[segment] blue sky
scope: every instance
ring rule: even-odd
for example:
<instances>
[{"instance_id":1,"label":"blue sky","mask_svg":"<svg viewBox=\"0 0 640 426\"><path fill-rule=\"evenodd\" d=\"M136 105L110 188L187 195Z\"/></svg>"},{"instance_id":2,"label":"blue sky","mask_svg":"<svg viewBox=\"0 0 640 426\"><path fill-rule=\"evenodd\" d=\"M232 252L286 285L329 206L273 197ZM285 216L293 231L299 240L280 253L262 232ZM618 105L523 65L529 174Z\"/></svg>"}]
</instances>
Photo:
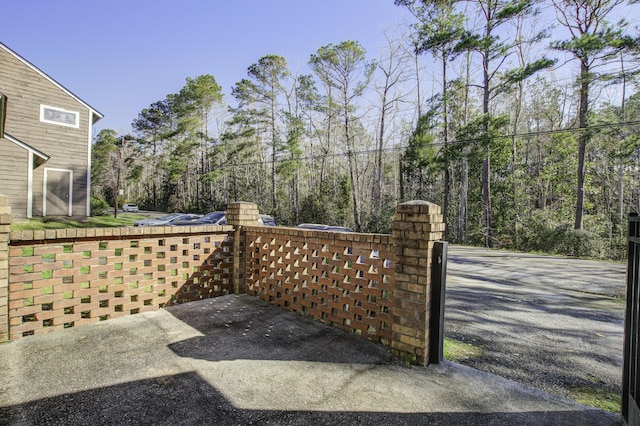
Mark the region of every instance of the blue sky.
<instances>
[{"instance_id":1,"label":"blue sky","mask_svg":"<svg viewBox=\"0 0 640 426\"><path fill-rule=\"evenodd\" d=\"M246 75L247 67L266 54L277 54L285 57L292 71L304 71L311 54L324 45L349 40L359 41L372 59L376 58L380 49L385 45L384 29L394 29L408 14L390 0L129 0L84 1L78 0L0 0L3 21L0 27L0 41L56 80L104 115L94 129L111 128L122 134L130 131L130 124L142 109L172 93L176 93L184 86L186 77L195 77L202 74L212 74L222 87L227 102L231 102L231 87Z\"/></svg>"}]
</instances>

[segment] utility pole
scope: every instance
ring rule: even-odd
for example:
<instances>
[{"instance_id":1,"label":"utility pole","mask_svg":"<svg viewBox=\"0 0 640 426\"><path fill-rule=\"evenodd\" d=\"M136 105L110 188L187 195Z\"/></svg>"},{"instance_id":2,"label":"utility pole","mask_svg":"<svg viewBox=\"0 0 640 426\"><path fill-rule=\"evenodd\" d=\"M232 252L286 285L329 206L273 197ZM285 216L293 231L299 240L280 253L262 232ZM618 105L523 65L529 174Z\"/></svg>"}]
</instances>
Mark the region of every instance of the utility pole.
<instances>
[{"instance_id":1,"label":"utility pole","mask_svg":"<svg viewBox=\"0 0 640 426\"><path fill-rule=\"evenodd\" d=\"M118 207L119 196L121 195L121 179L122 169L123 157L125 146L125 136L121 136L121 144L118 148L118 166L116 184L115 193L114 214L114 218L117 219Z\"/></svg>"}]
</instances>

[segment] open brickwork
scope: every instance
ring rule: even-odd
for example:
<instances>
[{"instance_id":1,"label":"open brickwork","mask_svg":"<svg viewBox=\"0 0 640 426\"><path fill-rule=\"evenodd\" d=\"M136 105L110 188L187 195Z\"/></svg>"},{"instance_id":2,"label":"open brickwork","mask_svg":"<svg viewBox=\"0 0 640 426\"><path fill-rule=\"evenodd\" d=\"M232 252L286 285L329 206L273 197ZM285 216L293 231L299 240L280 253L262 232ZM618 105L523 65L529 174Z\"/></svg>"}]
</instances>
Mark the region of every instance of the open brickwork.
<instances>
[{"instance_id":1,"label":"open brickwork","mask_svg":"<svg viewBox=\"0 0 640 426\"><path fill-rule=\"evenodd\" d=\"M338 327L386 344L391 340L392 313L394 281L394 257L390 235L342 233L283 228L266 231L260 228L247 228L246 233L246 293L287 309L303 313Z\"/></svg>"},{"instance_id":2,"label":"open brickwork","mask_svg":"<svg viewBox=\"0 0 640 426\"><path fill-rule=\"evenodd\" d=\"M292 311L296 311L386 345L398 356L410 362L426 365L429 355L432 249L435 241L441 238L444 228L439 206L422 201L399 204L394 218L393 235L344 233L258 225L259 212L255 203L235 202L226 207L228 226L169 227L19 231L10 232L11 210L5 197L0 195L0 340L13 339L162 308L169 305L225 295L245 293Z\"/></svg>"},{"instance_id":3,"label":"open brickwork","mask_svg":"<svg viewBox=\"0 0 640 426\"><path fill-rule=\"evenodd\" d=\"M12 220L11 208L8 201L8 197L0 195L0 343L8 338L9 323L8 319L9 315L8 304L9 306L9 280L8 276L9 268L9 243L10 227Z\"/></svg>"},{"instance_id":4,"label":"open brickwork","mask_svg":"<svg viewBox=\"0 0 640 426\"><path fill-rule=\"evenodd\" d=\"M67 231L59 238L51 232L48 239L45 233L13 232L9 254L9 322L12 339L157 309L171 304L188 302L232 293L231 272L232 253L228 227L207 227L203 234L171 234L172 228L149 228L141 235L130 235L126 232L115 235L113 230L107 235L86 237L86 230L79 236ZM132 233L143 230L127 229Z\"/></svg>"}]
</instances>

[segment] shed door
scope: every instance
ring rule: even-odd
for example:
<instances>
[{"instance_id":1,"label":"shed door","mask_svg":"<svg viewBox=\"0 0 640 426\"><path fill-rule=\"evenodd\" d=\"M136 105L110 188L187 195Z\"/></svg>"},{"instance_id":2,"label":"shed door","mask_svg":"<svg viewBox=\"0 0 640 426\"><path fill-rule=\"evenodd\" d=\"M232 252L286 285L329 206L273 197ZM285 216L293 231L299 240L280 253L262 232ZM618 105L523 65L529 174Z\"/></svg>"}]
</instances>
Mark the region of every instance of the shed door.
<instances>
[{"instance_id":1,"label":"shed door","mask_svg":"<svg viewBox=\"0 0 640 426\"><path fill-rule=\"evenodd\" d=\"M45 169L44 174L45 186L44 197L43 216L72 216L72 170L50 169Z\"/></svg>"}]
</instances>

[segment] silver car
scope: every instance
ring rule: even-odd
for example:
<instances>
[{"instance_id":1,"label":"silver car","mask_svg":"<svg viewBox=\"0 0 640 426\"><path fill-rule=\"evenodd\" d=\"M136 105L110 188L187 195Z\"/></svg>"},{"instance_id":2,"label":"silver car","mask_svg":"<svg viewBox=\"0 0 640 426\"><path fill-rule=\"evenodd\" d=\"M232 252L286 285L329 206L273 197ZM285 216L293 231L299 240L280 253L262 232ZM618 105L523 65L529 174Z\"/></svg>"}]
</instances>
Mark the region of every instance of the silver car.
<instances>
[{"instance_id":1,"label":"silver car","mask_svg":"<svg viewBox=\"0 0 640 426\"><path fill-rule=\"evenodd\" d=\"M153 219L145 219L134 222L134 226L158 226L171 225L173 221L182 220L194 220L199 218L203 215L196 214L180 213L173 213L162 217Z\"/></svg>"},{"instance_id":2,"label":"silver car","mask_svg":"<svg viewBox=\"0 0 640 426\"><path fill-rule=\"evenodd\" d=\"M194 220L179 219L174 221L170 223L170 225L177 226L187 226L210 225L226 225L226 213L223 211L214 211L216 212L211 212L201 217Z\"/></svg>"},{"instance_id":3,"label":"silver car","mask_svg":"<svg viewBox=\"0 0 640 426\"><path fill-rule=\"evenodd\" d=\"M319 230L337 232L353 232L353 230L347 227L339 226L326 225L322 224L307 223L303 223L296 226L296 228L299 228L313 230Z\"/></svg>"}]
</instances>

